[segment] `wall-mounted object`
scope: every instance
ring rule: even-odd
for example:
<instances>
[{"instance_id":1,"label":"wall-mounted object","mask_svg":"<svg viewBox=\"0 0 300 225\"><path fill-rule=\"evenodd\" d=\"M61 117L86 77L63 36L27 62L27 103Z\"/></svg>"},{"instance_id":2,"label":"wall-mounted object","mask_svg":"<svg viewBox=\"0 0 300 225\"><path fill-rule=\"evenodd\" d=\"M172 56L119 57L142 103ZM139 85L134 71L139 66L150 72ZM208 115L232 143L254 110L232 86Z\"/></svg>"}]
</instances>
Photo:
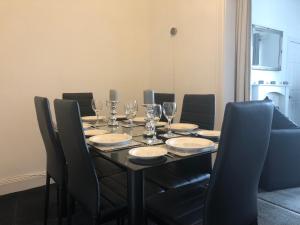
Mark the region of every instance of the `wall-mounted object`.
<instances>
[{"instance_id":1,"label":"wall-mounted object","mask_svg":"<svg viewBox=\"0 0 300 225\"><path fill-rule=\"evenodd\" d=\"M170 32L171 36L175 36L178 32L177 28L176 27L172 27L170 30Z\"/></svg>"},{"instance_id":2,"label":"wall-mounted object","mask_svg":"<svg viewBox=\"0 0 300 225\"><path fill-rule=\"evenodd\" d=\"M281 71L282 51L282 47L283 31L275 30L270 28L254 25L252 25L252 69L258 70Z\"/></svg>"}]
</instances>

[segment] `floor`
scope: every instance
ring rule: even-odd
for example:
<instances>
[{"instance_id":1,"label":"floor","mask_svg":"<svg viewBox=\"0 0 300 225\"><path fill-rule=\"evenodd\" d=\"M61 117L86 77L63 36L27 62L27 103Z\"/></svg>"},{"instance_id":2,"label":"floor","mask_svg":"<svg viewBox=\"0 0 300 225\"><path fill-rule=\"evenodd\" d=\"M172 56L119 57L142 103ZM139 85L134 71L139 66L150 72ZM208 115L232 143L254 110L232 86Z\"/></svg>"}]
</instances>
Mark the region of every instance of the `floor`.
<instances>
[{"instance_id":1,"label":"floor","mask_svg":"<svg viewBox=\"0 0 300 225\"><path fill-rule=\"evenodd\" d=\"M43 225L43 211L44 187L43 187L11 194L0 197L0 225ZM259 214L259 225L300 225L300 188L296 189L289 189L287 190L269 193L260 193L258 202ZM56 196L55 187L51 186L51 191L49 215L49 220L48 225L52 225L56 224ZM74 225L87 225L88 218L84 213L77 209L77 214L74 219ZM107 224L108 225L112 225L112 223Z\"/></svg>"}]
</instances>

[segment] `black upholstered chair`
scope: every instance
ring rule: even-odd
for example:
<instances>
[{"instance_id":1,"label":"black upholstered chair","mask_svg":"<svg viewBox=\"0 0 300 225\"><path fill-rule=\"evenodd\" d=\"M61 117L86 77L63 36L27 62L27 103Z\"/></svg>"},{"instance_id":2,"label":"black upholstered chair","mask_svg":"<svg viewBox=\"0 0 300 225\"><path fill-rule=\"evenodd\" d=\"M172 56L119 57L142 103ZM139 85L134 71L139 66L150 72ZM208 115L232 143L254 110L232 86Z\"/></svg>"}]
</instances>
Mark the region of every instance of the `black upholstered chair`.
<instances>
[{"instance_id":1,"label":"black upholstered chair","mask_svg":"<svg viewBox=\"0 0 300 225\"><path fill-rule=\"evenodd\" d=\"M205 95L188 94L184 96L181 115L180 122L185 123L190 123L197 124L201 130L202 129L212 130L214 129L215 109L215 97L213 94Z\"/></svg>"},{"instance_id":2,"label":"black upholstered chair","mask_svg":"<svg viewBox=\"0 0 300 225\"><path fill-rule=\"evenodd\" d=\"M300 171L300 128L286 117L278 110L275 107L274 112L269 148L263 171L261 176L260 183L260 188L266 191L272 191L281 189L290 188L300 187L300 174L296 171Z\"/></svg>"},{"instance_id":3,"label":"black upholstered chair","mask_svg":"<svg viewBox=\"0 0 300 225\"><path fill-rule=\"evenodd\" d=\"M86 92L88 93L63 93L63 99L68 100L75 100L78 102L80 110L81 116L91 116L95 115L95 113L92 108L91 103L91 102L93 98L93 93ZM94 157L94 161L97 173L99 178L107 177L118 173L123 172L123 170L119 167L114 164L111 163L105 159L97 157Z\"/></svg>"},{"instance_id":4,"label":"black upholstered chair","mask_svg":"<svg viewBox=\"0 0 300 225\"><path fill-rule=\"evenodd\" d=\"M171 93L155 93L154 96L156 105L157 104L163 105L164 102L174 102L175 100L175 94ZM162 115L161 120L162 121L167 122L167 120L164 115Z\"/></svg>"},{"instance_id":5,"label":"black upholstered chair","mask_svg":"<svg viewBox=\"0 0 300 225\"><path fill-rule=\"evenodd\" d=\"M80 110L81 116L94 116L95 114L95 113L92 108L91 103L91 102L93 98L93 93L88 92L86 93L63 93L62 98L66 100L75 100L78 102Z\"/></svg>"},{"instance_id":6,"label":"black upholstered chair","mask_svg":"<svg viewBox=\"0 0 300 225\"><path fill-rule=\"evenodd\" d=\"M182 161L178 163L169 164L164 166L151 169L146 172L146 178L159 185L165 189L170 189L179 187L198 182L208 182L212 168L212 160L211 155L206 155L196 158L191 158L190 160ZM215 105L215 99L214 95L185 95L184 98L181 118L181 122L191 123L199 125L200 128L205 129L214 129Z\"/></svg>"},{"instance_id":7,"label":"black upholstered chair","mask_svg":"<svg viewBox=\"0 0 300 225\"><path fill-rule=\"evenodd\" d=\"M61 224L62 220L62 211L65 205L66 201L66 171L65 158L61 147L60 142L54 129L50 112L48 99L43 97L35 97L34 100L37 118L40 131L44 144L46 151L47 156L46 158L47 162L46 169L46 190L45 207L44 224L47 224L48 211L50 188L50 177L54 180L57 185L58 203L59 211L58 220L58 224Z\"/></svg>"},{"instance_id":8,"label":"black upholstered chair","mask_svg":"<svg viewBox=\"0 0 300 225\"><path fill-rule=\"evenodd\" d=\"M220 142L216 160L209 184L208 189L204 188L200 185L190 185L180 188L171 190L148 199L147 204L147 211L149 216L159 224L170 225L257 225L257 196L259 179L267 152L270 137L273 109L270 103L262 102L253 102L249 103L229 103L226 107Z\"/></svg>"},{"instance_id":9,"label":"black upholstered chair","mask_svg":"<svg viewBox=\"0 0 300 225\"><path fill-rule=\"evenodd\" d=\"M82 127L79 107L76 101L72 100L55 100L54 103L57 122L57 126L65 157L66 157L68 177L68 183L67 187L69 196L68 224L71 224L71 211L74 201L78 202L90 215L93 221L89 224L97 224L112 220L119 220L125 216L126 212L126 199L122 198L118 192L126 193L126 190L120 190L121 186L116 182L108 177L100 180L99 182L91 155L87 147Z\"/></svg>"}]
</instances>

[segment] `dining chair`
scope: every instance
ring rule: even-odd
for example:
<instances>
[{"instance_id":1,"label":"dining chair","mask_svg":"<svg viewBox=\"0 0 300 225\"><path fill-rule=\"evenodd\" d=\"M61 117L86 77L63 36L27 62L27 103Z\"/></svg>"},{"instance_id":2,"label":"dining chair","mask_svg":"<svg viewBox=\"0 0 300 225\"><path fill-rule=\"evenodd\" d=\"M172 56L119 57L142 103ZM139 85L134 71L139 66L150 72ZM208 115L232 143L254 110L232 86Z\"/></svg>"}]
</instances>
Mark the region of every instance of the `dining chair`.
<instances>
[{"instance_id":1,"label":"dining chair","mask_svg":"<svg viewBox=\"0 0 300 225\"><path fill-rule=\"evenodd\" d=\"M49 201L50 187L50 179L52 178L57 185L57 191L58 199L57 203L58 207L58 224L62 224L62 211L65 207L66 201L66 169L65 158L57 135L54 129L51 114L49 107L49 102L47 98L35 96L34 100L36 112L39 128L43 141L46 151L46 189L44 223L45 225L47 224L48 214Z\"/></svg>"},{"instance_id":2,"label":"dining chair","mask_svg":"<svg viewBox=\"0 0 300 225\"><path fill-rule=\"evenodd\" d=\"M159 185L165 189L169 189L176 188L198 182L203 182L203 184L207 183L209 179L212 168L212 158L210 154L207 154L200 157L194 158L177 163L165 165L161 168L159 167L150 169L146 173L146 178L151 181ZM215 95L189 95L184 96L182 112L180 122L197 124L200 128L204 129L208 129L212 130L214 128L215 106Z\"/></svg>"},{"instance_id":3,"label":"dining chair","mask_svg":"<svg viewBox=\"0 0 300 225\"><path fill-rule=\"evenodd\" d=\"M175 100L175 94L173 93L156 93L154 94L155 104L160 104L162 107L164 102L174 102ZM162 114L160 122L161 121L167 122L167 120L165 116L163 115Z\"/></svg>"},{"instance_id":4,"label":"dining chair","mask_svg":"<svg viewBox=\"0 0 300 225\"><path fill-rule=\"evenodd\" d=\"M146 207L149 218L155 221L159 224L170 225L251 225L257 225L257 196L259 179L261 174L267 152L270 137L273 109L270 103L262 102L247 102L245 103L228 103L226 107L219 146L216 160L208 187L204 188L198 184L171 190L148 199Z\"/></svg>"},{"instance_id":5,"label":"dining chair","mask_svg":"<svg viewBox=\"0 0 300 225\"><path fill-rule=\"evenodd\" d=\"M196 124L198 125L200 129L212 130L214 129L215 109L215 95L211 94L206 95L190 94L188 94L184 95L182 110L180 121L180 122L185 123L191 123Z\"/></svg>"},{"instance_id":6,"label":"dining chair","mask_svg":"<svg viewBox=\"0 0 300 225\"><path fill-rule=\"evenodd\" d=\"M92 225L107 222L105 221L117 220L118 224L123 222L122 220L126 213L126 200L119 195L116 190L122 188L118 183L109 181L110 182L104 182L105 178L100 180L98 178L92 158L86 143L82 127L81 118L78 103L73 100L60 100L56 99L54 102L58 131L67 164L68 183L67 187L69 199L68 216L68 224L71 224L72 213L71 212L75 201L81 205L89 214L92 220ZM117 190L120 192L126 192L126 190Z\"/></svg>"},{"instance_id":7,"label":"dining chair","mask_svg":"<svg viewBox=\"0 0 300 225\"><path fill-rule=\"evenodd\" d=\"M62 94L62 98L66 100L75 100L78 102L80 110L81 116L94 116L95 114L95 113L91 105L91 104L93 97L93 93L89 92L85 93L64 93Z\"/></svg>"},{"instance_id":8,"label":"dining chair","mask_svg":"<svg viewBox=\"0 0 300 225\"><path fill-rule=\"evenodd\" d=\"M299 162L300 156L300 150L298 146L300 146L300 127L290 120L275 107L274 106L274 111L272 124L272 128L268 152L260 180L260 188L266 191L271 191L290 188L295 188L300 187L300 177L296 171L300 171L300 166Z\"/></svg>"}]
</instances>

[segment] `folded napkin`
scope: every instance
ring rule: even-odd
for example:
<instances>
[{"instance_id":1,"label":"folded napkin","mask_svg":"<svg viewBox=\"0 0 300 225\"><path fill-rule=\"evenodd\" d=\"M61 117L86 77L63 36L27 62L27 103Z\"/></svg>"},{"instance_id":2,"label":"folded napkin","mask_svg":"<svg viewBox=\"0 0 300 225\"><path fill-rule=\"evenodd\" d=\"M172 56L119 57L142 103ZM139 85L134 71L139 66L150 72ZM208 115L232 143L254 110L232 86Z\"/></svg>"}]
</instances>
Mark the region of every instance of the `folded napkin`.
<instances>
[{"instance_id":1,"label":"folded napkin","mask_svg":"<svg viewBox=\"0 0 300 225\"><path fill-rule=\"evenodd\" d=\"M105 152L108 152L120 150L131 148L139 146L142 146L143 144L139 142L133 140L132 139L129 143L121 145L105 146L97 145L89 143L92 146L98 150Z\"/></svg>"}]
</instances>

